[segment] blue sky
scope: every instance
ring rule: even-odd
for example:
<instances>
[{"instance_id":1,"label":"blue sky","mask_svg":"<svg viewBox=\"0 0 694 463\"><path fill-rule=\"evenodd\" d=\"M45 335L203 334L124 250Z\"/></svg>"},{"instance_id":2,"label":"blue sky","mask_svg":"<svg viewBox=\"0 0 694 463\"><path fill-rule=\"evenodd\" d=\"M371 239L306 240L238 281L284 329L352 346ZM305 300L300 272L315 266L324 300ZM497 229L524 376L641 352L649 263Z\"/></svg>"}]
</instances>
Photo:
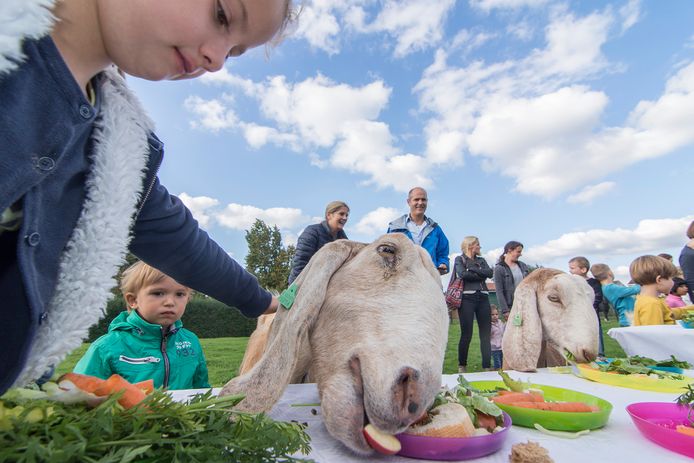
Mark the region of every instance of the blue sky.
<instances>
[{"instance_id":1,"label":"blue sky","mask_svg":"<svg viewBox=\"0 0 694 463\"><path fill-rule=\"evenodd\" d=\"M326 203L338 199L348 202L352 213L345 229L350 239L369 242L385 232L388 221L407 212L406 193L412 186L423 186L430 192L427 214L440 224L451 242L451 256L458 254L464 236L478 236L490 265L509 239L525 243L524 262L567 270L568 258L578 255L611 265L620 279L627 279L627 264L638 255L668 252L677 257L686 239L685 229L694 217L694 1L682 0L558 2L545 0L306 0L296 32L275 49L254 49L241 58L228 61L224 70L192 81L157 83L129 79L154 121L167 153L159 176L171 193L179 195L214 239L242 264L247 251L244 232L257 217L279 227L286 243L294 243L304 227L321 219Z\"/></svg>"}]
</instances>

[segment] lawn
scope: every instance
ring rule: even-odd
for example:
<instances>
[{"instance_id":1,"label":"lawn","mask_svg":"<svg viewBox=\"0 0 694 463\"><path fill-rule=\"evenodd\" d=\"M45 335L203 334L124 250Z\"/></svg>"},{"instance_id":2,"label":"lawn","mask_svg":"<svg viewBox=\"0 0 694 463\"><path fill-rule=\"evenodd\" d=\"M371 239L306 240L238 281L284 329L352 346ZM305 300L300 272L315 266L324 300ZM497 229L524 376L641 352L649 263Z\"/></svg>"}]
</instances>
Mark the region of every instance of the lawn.
<instances>
[{"instance_id":1,"label":"lawn","mask_svg":"<svg viewBox=\"0 0 694 463\"><path fill-rule=\"evenodd\" d=\"M214 386L222 386L235 375L241 362L248 338L243 336L233 338L200 339L207 359L210 380L210 384ZM447 374L457 373L457 347L460 334L460 327L457 323L450 325L443 372ZM624 353L616 341L606 335L608 329L619 326L613 317L609 322L603 322L603 327L606 356L611 357L623 357ZM468 366L468 372L481 371L481 357L476 326L469 351ZM72 352L58 368L58 373L62 374L71 370L87 349L88 345L84 343L81 347Z\"/></svg>"}]
</instances>

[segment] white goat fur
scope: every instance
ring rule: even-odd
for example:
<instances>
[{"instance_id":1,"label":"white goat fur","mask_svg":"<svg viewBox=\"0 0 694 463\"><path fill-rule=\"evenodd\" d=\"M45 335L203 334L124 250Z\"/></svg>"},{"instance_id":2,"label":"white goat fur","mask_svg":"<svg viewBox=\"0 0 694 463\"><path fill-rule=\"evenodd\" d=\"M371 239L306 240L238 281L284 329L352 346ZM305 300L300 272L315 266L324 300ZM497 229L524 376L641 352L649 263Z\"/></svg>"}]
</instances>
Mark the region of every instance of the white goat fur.
<instances>
[{"instance_id":1,"label":"white goat fur","mask_svg":"<svg viewBox=\"0 0 694 463\"><path fill-rule=\"evenodd\" d=\"M321 399L321 413L329 433L359 454L372 453L362 434L365 413L373 426L390 433L401 432L431 404L439 388L448 332L448 318L439 275L426 251L401 234L387 234L368 245L341 239L325 246L315 254L296 281L298 288L295 301L290 310L280 307L271 328L266 350L259 362L247 373L231 380L222 390L222 394L245 393L246 397L238 406L243 410L257 412L271 410L289 382L299 382L307 374L317 384ZM408 415L402 413L402 401L414 404ZM402 388L403 371L411 372L406 382L413 385Z\"/></svg>"},{"instance_id":2,"label":"white goat fur","mask_svg":"<svg viewBox=\"0 0 694 463\"><path fill-rule=\"evenodd\" d=\"M594 293L584 278L574 275L570 275L555 269L536 269L517 286L502 343L503 355L503 368L519 371L534 371L538 367L564 365L563 355L565 349L572 353L578 362L592 361L596 357L598 349L598 323L597 316L593 307ZM515 317L520 317L521 326L514 324Z\"/></svg>"}]
</instances>

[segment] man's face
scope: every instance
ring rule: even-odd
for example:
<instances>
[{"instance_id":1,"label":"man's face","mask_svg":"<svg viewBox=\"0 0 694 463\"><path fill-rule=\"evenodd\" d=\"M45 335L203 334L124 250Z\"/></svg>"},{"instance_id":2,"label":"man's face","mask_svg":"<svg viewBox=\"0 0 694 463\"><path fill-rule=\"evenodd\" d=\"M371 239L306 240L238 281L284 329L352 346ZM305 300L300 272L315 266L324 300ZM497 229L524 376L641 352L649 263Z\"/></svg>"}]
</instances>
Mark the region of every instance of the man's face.
<instances>
[{"instance_id":1,"label":"man's face","mask_svg":"<svg viewBox=\"0 0 694 463\"><path fill-rule=\"evenodd\" d=\"M410 215L423 215L426 211L428 199L427 194L424 190L419 189L415 189L408 198L407 203L410 209Z\"/></svg>"}]
</instances>

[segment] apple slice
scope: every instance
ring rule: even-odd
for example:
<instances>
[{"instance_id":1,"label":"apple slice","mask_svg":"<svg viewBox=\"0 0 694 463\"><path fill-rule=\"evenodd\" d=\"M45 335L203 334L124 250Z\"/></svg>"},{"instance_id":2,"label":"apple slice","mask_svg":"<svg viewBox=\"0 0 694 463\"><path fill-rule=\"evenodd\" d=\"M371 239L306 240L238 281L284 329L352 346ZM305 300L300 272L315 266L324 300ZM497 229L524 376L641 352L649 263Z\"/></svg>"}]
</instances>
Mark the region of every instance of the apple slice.
<instances>
[{"instance_id":1,"label":"apple slice","mask_svg":"<svg viewBox=\"0 0 694 463\"><path fill-rule=\"evenodd\" d=\"M379 430L371 424L367 424L363 430L364 437L372 448L379 453L389 455L393 455L397 453L401 450L401 443L396 437L392 435Z\"/></svg>"}]
</instances>

